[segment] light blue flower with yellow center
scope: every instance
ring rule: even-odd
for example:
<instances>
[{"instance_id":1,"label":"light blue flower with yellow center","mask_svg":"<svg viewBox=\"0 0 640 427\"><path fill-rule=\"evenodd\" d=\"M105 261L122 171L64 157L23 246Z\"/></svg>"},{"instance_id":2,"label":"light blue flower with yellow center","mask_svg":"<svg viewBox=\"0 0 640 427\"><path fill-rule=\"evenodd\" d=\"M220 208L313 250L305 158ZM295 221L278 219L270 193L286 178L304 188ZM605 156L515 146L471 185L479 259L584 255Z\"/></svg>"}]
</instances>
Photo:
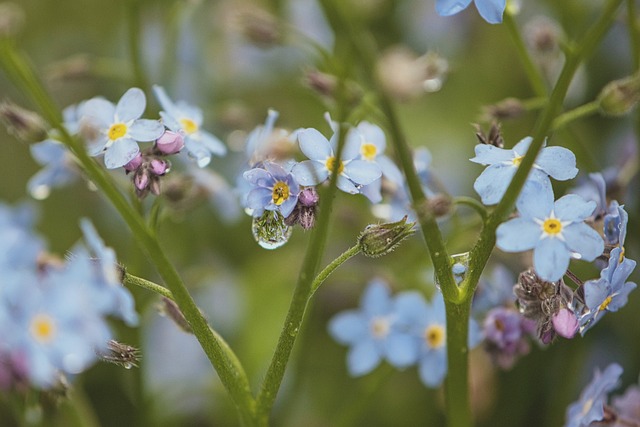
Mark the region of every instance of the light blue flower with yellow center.
<instances>
[{"instance_id":1,"label":"light blue flower with yellow center","mask_svg":"<svg viewBox=\"0 0 640 427\"><path fill-rule=\"evenodd\" d=\"M488 166L474 182L474 188L485 205L493 205L500 202L527 151L532 141L530 136L520 141L511 149L503 149L489 144L478 144L475 148L476 156L470 161ZM557 180L567 180L576 176L578 172L575 155L569 150L563 147L555 146L542 148L527 178L526 186L531 182L536 182L544 186L551 188L550 176Z\"/></svg>"},{"instance_id":2,"label":"light blue flower with yellow center","mask_svg":"<svg viewBox=\"0 0 640 427\"><path fill-rule=\"evenodd\" d=\"M253 187L247 196L246 206L253 210L253 216L258 217L264 213L264 210L277 211L285 218L289 216L297 204L300 189L292 174L284 170L280 165L270 162L263 162L264 168L255 168L245 172L243 176Z\"/></svg>"},{"instance_id":3,"label":"light blue flower with yellow center","mask_svg":"<svg viewBox=\"0 0 640 427\"><path fill-rule=\"evenodd\" d=\"M167 128L174 132L178 132L183 135L185 147L189 155L195 159L199 167L205 167L210 163L212 155L223 156L226 152L226 147L217 137L201 128L203 121L203 114L202 110L183 101L173 102L162 87L154 85L153 90L160 104L164 111L159 112L163 121Z\"/></svg>"},{"instance_id":4,"label":"light blue flower with yellow center","mask_svg":"<svg viewBox=\"0 0 640 427\"><path fill-rule=\"evenodd\" d=\"M565 427L589 427L593 422L602 421L605 417L605 405L607 404L608 394L618 386L620 377L623 371L620 365L613 363L608 366L603 372L596 370L593 379L583 390L578 401L571 404L567 409Z\"/></svg>"},{"instance_id":5,"label":"light blue flower with yellow center","mask_svg":"<svg viewBox=\"0 0 640 427\"><path fill-rule=\"evenodd\" d=\"M518 252L534 249L534 270L543 279L551 282L559 280L566 273L571 257L592 261L604 251L604 242L601 236L583 221L590 217L596 207L596 202L587 202L579 196L574 194L565 195L554 203L552 189L534 182L529 186L524 188L522 194L517 203L517 208L520 216L501 224L497 229L497 247L507 252Z\"/></svg>"},{"instance_id":6,"label":"light blue flower with yellow center","mask_svg":"<svg viewBox=\"0 0 640 427\"><path fill-rule=\"evenodd\" d=\"M82 108L82 127L89 127L92 131L82 133L89 138L88 152L92 157L104 153L105 166L109 169L121 167L130 162L140 151L136 141L152 141L160 137L164 132L164 126L157 120L140 119L146 107L146 98L143 91L138 88L131 88L124 94L116 105L102 98L94 98L85 102Z\"/></svg>"},{"instance_id":7,"label":"light blue flower with yellow center","mask_svg":"<svg viewBox=\"0 0 640 427\"><path fill-rule=\"evenodd\" d=\"M506 7L506 0L474 0L475 5L483 19L489 23L494 24L501 23L503 14ZM439 15L444 16L448 16L453 15L467 8L471 2L471 0L436 0L436 10Z\"/></svg>"},{"instance_id":8,"label":"light blue flower with yellow center","mask_svg":"<svg viewBox=\"0 0 640 427\"><path fill-rule=\"evenodd\" d=\"M314 128L303 129L297 134L301 151L310 159L297 164L293 167L292 172L299 184L305 186L311 186L320 184L328 179L333 170L337 169L338 176L337 187L343 191L352 194L358 194L363 186L370 184L381 177L382 173L380 166L374 163L356 158L360 155L359 147L352 145L343 147L341 159L337 159L334 150L338 140L338 132L335 132L330 141Z\"/></svg>"}]
</instances>

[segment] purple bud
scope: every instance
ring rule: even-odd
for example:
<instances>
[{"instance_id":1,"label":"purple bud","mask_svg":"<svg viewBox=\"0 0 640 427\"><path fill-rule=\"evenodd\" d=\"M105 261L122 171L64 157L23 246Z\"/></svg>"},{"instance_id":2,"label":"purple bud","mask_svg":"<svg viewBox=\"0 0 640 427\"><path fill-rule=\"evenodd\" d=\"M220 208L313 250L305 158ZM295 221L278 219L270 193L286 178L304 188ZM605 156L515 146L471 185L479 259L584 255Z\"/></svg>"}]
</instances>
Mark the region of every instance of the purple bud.
<instances>
[{"instance_id":1,"label":"purple bud","mask_svg":"<svg viewBox=\"0 0 640 427\"><path fill-rule=\"evenodd\" d=\"M149 168L150 172L158 176L164 175L169 169L169 164L166 162L162 160L158 159L152 159L149 164Z\"/></svg>"},{"instance_id":2,"label":"purple bud","mask_svg":"<svg viewBox=\"0 0 640 427\"><path fill-rule=\"evenodd\" d=\"M178 153L184 146L184 140L181 134L175 132L169 131L165 131L165 133L156 140L156 146L159 151L164 154L168 155Z\"/></svg>"},{"instance_id":3,"label":"purple bud","mask_svg":"<svg viewBox=\"0 0 640 427\"><path fill-rule=\"evenodd\" d=\"M573 312L567 308L562 308L556 313L552 317L553 326L557 334L565 338L569 339L573 338L576 333L578 329L579 324L578 320Z\"/></svg>"},{"instance_id":4,"label":"purple bud","mask_svg":"<svg viewBox=\"0 0 640 427\"><path fill-rule=\"evenodd\" d=\"M149 177L147 172L145 170L141 173L136 174L133 181L135 186L137 190L141 191L146 189L148 187L149 183Z\"/></svg>"},{"instance_id":5,"label":"purple bud","mask_svg":"<svg viewBox=\"0 0 640 427\"><path fill-rule=\"evenodd\" d=\"M137 169L141 165L143 160L142 155L139 151L138 153L130 162L125 165L124 164L124 168L127 172L131 172Z\"/></svg>"},{"instance_id":6,"label":"purple bud","mask_svg":"<svg viewBox=\"0 0 640 427\"><path fill-rule=\"evenodd\" d=\"M298 200L301 205L309 207L317 205L319 200L319 196L317 192L314 187L307 187L300 192Z\"/></svg>"}]
</instances>

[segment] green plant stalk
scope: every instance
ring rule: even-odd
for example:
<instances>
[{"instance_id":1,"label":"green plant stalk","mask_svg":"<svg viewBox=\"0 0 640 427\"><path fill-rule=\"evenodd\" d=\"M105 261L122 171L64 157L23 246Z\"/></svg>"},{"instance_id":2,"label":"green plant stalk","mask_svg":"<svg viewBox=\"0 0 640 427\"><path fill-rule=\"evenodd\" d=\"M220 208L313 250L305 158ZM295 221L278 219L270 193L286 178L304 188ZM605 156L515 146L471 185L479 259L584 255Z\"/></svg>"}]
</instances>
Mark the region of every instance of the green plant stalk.
<instances>
[{"instance_id":1,"label":"green plant stalk","mask_svg":"<svg viewBox=\"0 0 640 427\"><path fill-rule=\"evenodd\" d=\"M246 374L239 361L226 342L214 331L209 326L195 304L182 280L140 215L129 205L102 168L88 156L80 142L71 137L61 123L60 113L52 100L25 60L14 48L9 40L0 40L0 63L17 85L32 97L44 116L59 133L63 142L75 156L87 175L104 194L117 210L131 231L135 239L159 272L189 324L241 414L242 419L250 420L255 404Z\"/></svg>"},{"instance_id":2,"label":"green plant stalk","mask_svg":"<svg viewBox=\"0 0 640 427\"><path fill-rule=\"evenodd\" d=\"M448 368L445 386L445 410L449 427L465 427L473 425L470 408L468 381L468 330L471 302L471 298L458 303L445 300L447 349L447 358Z\"/></svg>"},{"instance_id":3,"label":"green plant stalk","mask_svg":"<svg viewBox=\"0 0 640 427\"><path fill-rule=\"evenodd\" d=\"M597 99L562 114L557 117L553 121L551 128L554 131L558 130L562 128L571 122L585 117L597 113L599 110L600 103Z\"/></svg>"},{"instance_id":4,"label":"green plant stalk","mask_svg":"<svg viewBox=\"0 0 640 427\"><path fill-rule=\"evenodd\" d=\"M322 194L321 203L316 223L311 235L308 249L305 255L286 317L277 345L256 399L256 425L268 425L268 417L275 400L287 367L288 362L302 324L307 306L313 293L313 283L327 240L329 229L329 223L332 206L337 190L338 168L334 168L331 174L328 188ZM345 140L345 130L342 123L346 116L345 88L343 79L339 79L338 90L338 109L337 119L341 126L335 158L340 159Z\"/></svg>"},{"instance_id":5,"label":"green plant stalk","mask_svg":"<svg viewBox=\"0 0 640 427\"><path fill-rule=\"evenodd\" d=\"M465 196L459 196L453 198L453 203L457 205L463 205L467 206L471 208L479 214L483 221L487 219L488 213L486 207L481 203L477 199Z\"/></svg>"},{"instance_id":6,"label":"green plant stalk","mask_svg":"<svg viewBox=\"0 0 640 427\"><path fill-rule=\"evenodd\" d=\"M131 286L137 286L148 290L156 293L162 296L171 300L175 301L175 300L171 291L164 287L148 280L132 275L125 271L124 284Z\"/></svg>"},{"instance_id":7,"label":"green plant stalk","mask_svg":"<svg viewBox=\"0 0 640 427\"><path fill-rule=\"evenodd\" d=\"M538 68L534 63L527 49L514 18L508 7L503 16L503 24L505 25L514 44L518 55L521 61L528 79L536 95L540 97L545 97L548 95L548 91L546 83Z\"/></svg>"},{"instance_id":8,"label":"green plant stalk","mask_svg":"<svg viewBox=\"0 0 640 427\"><path fill-rule=\"evenodd\" d=\"M133 76L135 84L144 91L147 92L150 88L144 68L140 46L141 42L141 28L140 21L141 17L140 10L140 0L125 0L128 2L127 7L128 35L129 55L133 68Z\"/></svg>"},{"instance_id":9,"label":"green plant stalk","mask_svg":"<svg viewBox=\"0 0 640 427\"><path fill-rule=\"evenodd\" d=\"M636 5L636 0L627 0L627 23L631 47L632 62L634 70L640 70L640 15Z\"/></svg>"},{"instance_id":10,"label":"green plant stalk","mask_svg":"<svg viewBox=\"0 0 640 427\"><path fill-rule=\"evenodd\" d=\"M322 270L315 278L311 286L311 297L327 278L340 266L349 259L361 252L360 246L356 244L342 253L339 257L335 259Z\"/></svg>"}]
</instances>

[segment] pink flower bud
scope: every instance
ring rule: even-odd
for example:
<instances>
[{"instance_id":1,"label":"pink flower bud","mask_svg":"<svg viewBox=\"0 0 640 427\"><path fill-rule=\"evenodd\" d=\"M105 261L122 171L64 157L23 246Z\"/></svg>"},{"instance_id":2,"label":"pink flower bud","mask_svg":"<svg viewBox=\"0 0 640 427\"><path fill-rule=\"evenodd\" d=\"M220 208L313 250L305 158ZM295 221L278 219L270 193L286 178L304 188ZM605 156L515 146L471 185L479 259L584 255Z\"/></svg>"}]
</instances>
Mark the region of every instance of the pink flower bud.
<instances>
[{"instance_id":1,"label":"pink flower bud","mask_svg":"<svg viewBox=\"0 0 640 427\"><path fill-rule=\"evenodd\" d=\"M166 162L162 160L158 159L152 159L149 164L149 168L151 172L155 175L160 176L165 174L169 169L169 164Z\"/></svg>"},{"instance_id":2,"label":"pink flower bud","mask_svg":"<svg viewBox=\"0 0 640 427\"><path fill-rule=\"evenodd\" d=\"M142 163L142 155L139 151L138 153L130 162L123 166L126 171L129 172L136 171Z\"/></svg>"},{"instance_id":3,"label":"pink flower bud","mask_svg":"<svg viewBox=\"0 0 640 427\"><path fill-rule=\"evenodd\" d=\"M137 190L142 191L146 189L148 187L149 183L149 177L147 172L143 171L142 173L136 174L133 181L135 186Z\"/></svg>"},{"instance_id":4,"label":"pink flower bud","mask_svg":"<svg viewBox=\"0 0 640 427\"><path fill-rule=\"evenodd\" d=\"M165 131L165 133L156 140L156 146L159 151L164 154L168 155L178 153L184 146L184 140L181 134L175 132L169 131Z\"/></svg>"},{"instance_id":5,"label":"pink flower bud","mask_svg":"<svg viewBox=\"0 0 640 427\"><path fill-rule=\"evenodd\" d=\"M552 318L553 326L557 334L565 338L569 339L573 338L578 329L579 322L574 313L570 310L566 308L561 308Z\"/></svg>"},{"instance_id":6,"label":"pink flower bud","mask_svg":"<svg viewBox=\"0 0 640 427\"><path fill-rule=\"evenodd\" d=\"M314 187L308 187L300 192L299 197L299 203L303 206L309 207L317 204L319 200L319 196Z\"/></svg>"}]
</instances>

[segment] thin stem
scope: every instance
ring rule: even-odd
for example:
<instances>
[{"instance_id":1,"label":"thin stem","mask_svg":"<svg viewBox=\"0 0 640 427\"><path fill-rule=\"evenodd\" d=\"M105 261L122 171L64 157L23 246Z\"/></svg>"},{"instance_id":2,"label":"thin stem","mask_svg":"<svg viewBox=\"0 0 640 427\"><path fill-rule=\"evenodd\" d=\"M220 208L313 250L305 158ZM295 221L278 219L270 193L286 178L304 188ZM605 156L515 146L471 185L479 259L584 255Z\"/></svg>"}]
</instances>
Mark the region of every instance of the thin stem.
<instances>
[{"instance_id":1,"label":"thin stem","mask_svg":"<svg viewBox=\"0 0 640 427\"><path fill-rule=\"evenodd\" d=\"M473 198L464 196L458 196L453 199L453 203L457 205L464 205L469 207L476 211L481 217L483 221L487 218L488 214L485 206L477 200Z\"/></svg>"},{"instance_id":2,"label":"thin stem","mask_svg":"<svg viewBox=\"0 0 640 427\"><path fill-rule=\"evenodd\" d=\"M517 54L521 61L529 81L536 95L540 97L546 97L548 93L547 85L542 75L529 54L516 22L508 7L504 14L503 22L507 29L515 46Z\"/></svg>"},{"instance_id":3,"label":"thin stem","mask_svg":"<svg viewBox=\"0 0 640 427\"><path fill-rule=\"evenodd\" d=\"M574 274L574 273L569 270L568 270L564 273L578 286L580 286L584 284L584 282Z\"/></svg>"},{"instance_id":4,"label":"thin stem","mask_svg":"<svg viewBox=\"0 0 640 427\"><path fill-rule=\"evenodd\" d=\"M640 15L636 6L637 0L627 0L627 20L631 49L633 69L638 71L640 68Z\"/></svg>"},{"instance_id":5,"label":"thin stem","mask_svg":"<svg viewBox=\"0 0 640 427\"><path fill-rule=\"evenodd\" d=\"M565 126L571 122L575 120L580 119L593 114L597 113L599 110L600 103L597 99L593 101L588 103L580 106L572 110L566 112L558 116L553 122L551 128L554 131L559 129Z\"/></svg>"},{"instance_id":6,"label":"thin stem","mask_svg":"<svg viewBox=\"0 0 640 427\"><path fill-rule=\"evenodd\" d=\"M133 67L134 79L135 84L145 92L150 88L144 68L141 49L140 48L141 43L140 6L140 0L125 0L128 2L127 9L128 33L128 38L130 59Z\"/></svg>"},{"instance_id":7,"label":"thin stem","mask_svg":"<svg viewBox=\"0 0 640 427\"><path fill-rule=\"evenodd\" d=\"M358 254L361 250L359 245L355 245L348 249L324 268L316 277L313 282L311 286L311 295L313 295L320 286L326 279L330 275L340 266L349 259Z\"/></svg>"},{"instance_id":8,"label":"thin stem","mask_svg":"<svg viewBox=\"0 0 640 427\"><path fill-rule=\"evenodd\" d=\"M175 300L171 291L164 287L148 280L132 275L125 271L124 284L131 286L137 286L149 290L169 299L176 301Z\"/></svg>"}]
</instances>

